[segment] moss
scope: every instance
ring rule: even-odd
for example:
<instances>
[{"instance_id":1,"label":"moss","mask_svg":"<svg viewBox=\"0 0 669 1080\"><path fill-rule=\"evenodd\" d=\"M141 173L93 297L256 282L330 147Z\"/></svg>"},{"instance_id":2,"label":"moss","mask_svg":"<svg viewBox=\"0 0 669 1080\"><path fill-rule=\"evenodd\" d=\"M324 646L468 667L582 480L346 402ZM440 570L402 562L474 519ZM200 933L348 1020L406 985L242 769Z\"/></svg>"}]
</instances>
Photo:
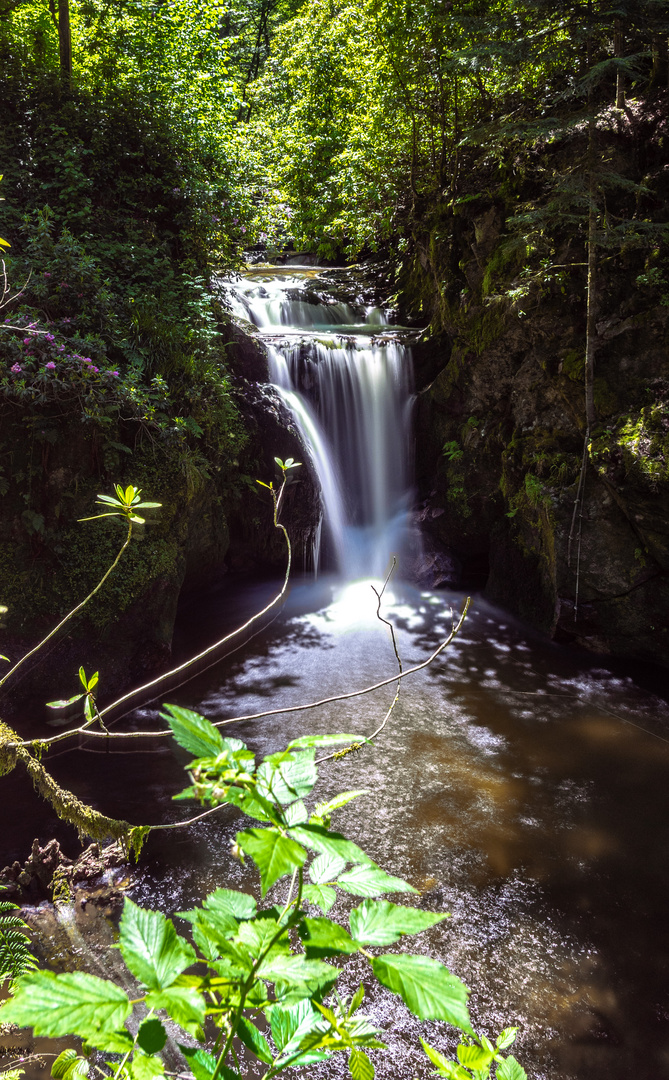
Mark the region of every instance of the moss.
<instances>
[{"instance_id":1,"label":"moss","mask_svg":"<svg viewBox=\"0 0 669 1080\"><path fill-rule=\"evenodd\" d=\"M585 355L583 349L573 349L566 353L562 361L562 372L566 377L575 382L583 383L585 376Z\"/></svg>"}]
</instances>

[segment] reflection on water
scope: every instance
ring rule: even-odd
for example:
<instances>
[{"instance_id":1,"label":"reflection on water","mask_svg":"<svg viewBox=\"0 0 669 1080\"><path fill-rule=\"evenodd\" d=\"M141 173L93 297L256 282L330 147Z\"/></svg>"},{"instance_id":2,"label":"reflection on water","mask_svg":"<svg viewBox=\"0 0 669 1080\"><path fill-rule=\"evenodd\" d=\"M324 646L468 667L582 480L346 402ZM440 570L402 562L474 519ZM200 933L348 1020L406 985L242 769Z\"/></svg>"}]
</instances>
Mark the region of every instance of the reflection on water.
<instances>
[{"instance_id":1,"label":"reflection on water","mask_svg":"<svg viewBox=\"0 0 669 1080\"><path fill-rule=\"evenodd\" d=\"M519 1054L534 1077L606 1080L663 1075L669 1063L669 996L666 979L669 950L665 905L669 874L669 707L630 675L533 637L492 606L476 598L461 637L430 667L407 679L398 707L378 744L323 767L319 799L344 788L366 788L370 794L338 812L337 825L390 871L406 877L421 890L423 905L453 913L451 919L402 947L439 957L472 988L472 1015L486 1034L511 1023L520 1025ZM281 618L251 644L170 697L218 719L301 703L377 682L396 671L387 629L375 618L376 598L366 582L339 590L324 581L295 586ZM53 759L54 773L104 810L137 821L178 820L187 810L170 799L184 782L180 751L146 744L144 755L73 752ZM218 884L252 886L253 872L230 859L229 846L240 820L228 807L200 827L152 838L133 898L170 912L181 909ZM372 732L392 699L395 683L370 694L296 715L287 713L227 728L263 754L303 732ZM445 1025L418 1023L391 995L370 983L364 963L355 959L343 976L346 990L365 980L370 1011L384 1029L392 1052L375 1055L378 1077L401 1080L430 1073L416 1049L419 1030L441 1050L453 1045ZM425 594L394 584L381 612L395 624L404 667L422 662L448 633L463 598L453 593ZM233 605L220 598L182 615L179 648L190 652L233 617ZM34 833L29 811L14 831L8 855L24 854ZM343 1065L310 1068L313 1078L346 1075ZM341 897L333 915L344 919L353 898ZM132 721L145 726L156 714L147 708ZM259 607L270 582L249 598ZM14 777L16 796L31 800Z\"/></svg>"}]
</instances>

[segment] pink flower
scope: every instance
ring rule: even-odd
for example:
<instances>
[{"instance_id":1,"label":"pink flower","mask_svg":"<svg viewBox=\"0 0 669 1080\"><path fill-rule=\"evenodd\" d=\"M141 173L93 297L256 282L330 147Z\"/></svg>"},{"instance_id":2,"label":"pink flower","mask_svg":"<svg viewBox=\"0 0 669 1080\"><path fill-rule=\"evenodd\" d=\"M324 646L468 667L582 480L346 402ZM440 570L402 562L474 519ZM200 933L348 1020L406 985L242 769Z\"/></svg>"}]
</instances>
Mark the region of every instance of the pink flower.
<instances>
[{"instance_id":1,"label":"pink flower","mask_svg":"<svg viewBox=\"0 0 669 1080\"><path fill-rule=\"evenodd\" d=\"M31 338L29 337L27 337L23 339L23 343L27 345L28 344L30 344L31 340Z\"/></svg>"},{"instance_id":2,"label":"pink flower","mask_svg":"<svg viewBox=\"0 0 669 1080\"><path fill-rule=\"evenodd\" d=\"M22 369L20 365L16 362L10 369L12 373L17 374L21 373Z\"/></svg>"},{"instance_id":3,"label":"pink flower","mask_svg":"<svg viewBox=\"0 0 669 1080\"><path fill-rule=\"evenodd\" d=\"M94 366L93 365L92 370L95 373L99 373L99 368Z\"/></svg>"},{"instance_id":4,"label":"pink flower","mask_svg":"<svg viewBox=\"0 0 669 1080\"><path fill-rule=\"evenodd\" d=\"M111 376L118 377L119 377L119 373L118 371L114 371L110 373L113 375Z\"/></svg>"},{"instance_id":5,"label":"pink flower","mask_svg":"<svg viewBox=\"0 0 669 1080\"><path fill-rule=\"evenodd\" d=\"M56 366L54 362L51 361L46 364L46 370L51 370L49 371L55 370Z\"/></svg>"},{"instance_id":6,"label":"pink flower","mask_svg":"<svg viewBox=\"0 0 669 1080\"><path fill-rule=\"evenodd\" d=\"M46 278L50 278L52 276L50 272L45 272L43 276Z\"/></svg>"}]
</instances>

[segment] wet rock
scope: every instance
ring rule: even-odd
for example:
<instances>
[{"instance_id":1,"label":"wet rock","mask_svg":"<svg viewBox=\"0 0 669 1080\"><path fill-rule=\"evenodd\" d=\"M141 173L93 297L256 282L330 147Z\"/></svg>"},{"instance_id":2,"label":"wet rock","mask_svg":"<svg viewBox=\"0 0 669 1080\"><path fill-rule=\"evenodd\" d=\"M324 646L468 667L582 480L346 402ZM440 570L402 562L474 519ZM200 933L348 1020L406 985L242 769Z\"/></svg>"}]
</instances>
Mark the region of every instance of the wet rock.
<instances>
[{"instance_id":1,"label":"wet rock","mask_svg":"<svg viewBox=\"0 0 669 1080\"><path fill-rule=\"evenodd\" d=\"M92 844L74 861L65 856L57 840L50 840L42 848L36 838L29 857L23 866L17 861L0 871L0 883L5 887L8 898L19 904L38 904L46 900L61 900L71 898L76 894L84 907L90 901L113 907L122 902L123 894L120 885L125 886L129 880L127 858L119 844L112 844L102 849L98 843Z\"/></svg>"}]
</instances>

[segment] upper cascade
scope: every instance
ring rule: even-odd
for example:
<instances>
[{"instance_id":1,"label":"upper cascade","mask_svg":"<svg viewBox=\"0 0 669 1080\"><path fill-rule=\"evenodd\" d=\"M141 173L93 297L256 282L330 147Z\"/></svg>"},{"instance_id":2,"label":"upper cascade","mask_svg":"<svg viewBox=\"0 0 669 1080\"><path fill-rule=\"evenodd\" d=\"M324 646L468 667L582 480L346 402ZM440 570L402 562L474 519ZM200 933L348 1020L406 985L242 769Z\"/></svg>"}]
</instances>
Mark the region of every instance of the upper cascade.
<instances>
[{"instance_id":1,"label":"upper cascade","mask_svg":"<svg viewBox=\"0 0 669 1080\"><path fill-rule=\"evenodd\" d=\"M239 280L228 283L228 303L235 318L254 323L266 341L271 378L293 416L320 483L324 530L318 529L318 550L313 551L313 567L334 565L340 575L348 579L384 576L393 555L401 556L406 540L411 475L410 432L412 369L410 350L400 339L381 308L340 299L324 271L276 268L250 271Z\"/></svg>"}]
</instances>

